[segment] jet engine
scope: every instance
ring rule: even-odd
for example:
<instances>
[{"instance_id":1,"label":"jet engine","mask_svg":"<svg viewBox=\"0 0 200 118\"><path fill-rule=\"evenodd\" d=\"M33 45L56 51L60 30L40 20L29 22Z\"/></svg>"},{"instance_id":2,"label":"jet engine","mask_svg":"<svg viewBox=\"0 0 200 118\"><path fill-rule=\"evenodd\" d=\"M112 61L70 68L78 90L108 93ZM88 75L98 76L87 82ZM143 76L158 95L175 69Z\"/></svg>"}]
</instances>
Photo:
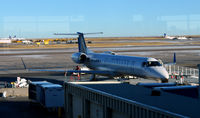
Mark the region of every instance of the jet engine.
<instances>
[{"instance_id":1,"label":"jet engine","mask_svg":"<svg viewBox=\"0 0 200 118\"><path fill-rule=\"evenodd\" d=\"M76 63L80 64L86 62L87 58L87 55L84 53L79 53L81 52L77 53L74 53L72 56L72 60Z\"/></svg>"}]
</instances>

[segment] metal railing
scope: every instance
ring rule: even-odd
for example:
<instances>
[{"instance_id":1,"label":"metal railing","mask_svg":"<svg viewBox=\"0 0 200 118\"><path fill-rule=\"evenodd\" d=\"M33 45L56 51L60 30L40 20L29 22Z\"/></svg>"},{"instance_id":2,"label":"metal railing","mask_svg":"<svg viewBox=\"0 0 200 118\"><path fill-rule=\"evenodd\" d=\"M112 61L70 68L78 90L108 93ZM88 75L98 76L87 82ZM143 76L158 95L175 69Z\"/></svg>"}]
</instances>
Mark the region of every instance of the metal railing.
<instances>
[{"instance_id":1,"label":"metal railing","mask_svg":"<svg viewBox=\"0 0 200 118\"><path fill-rule=\"evenodd\" d=\"M184 77L184 81L188 83L198 83L199 71L198 69L185 67L180 66L176 65L165 65L165 67L168 72L170 76L171 77L175 76L179 79L183 79Z\"/></svg>"}]
</instances>

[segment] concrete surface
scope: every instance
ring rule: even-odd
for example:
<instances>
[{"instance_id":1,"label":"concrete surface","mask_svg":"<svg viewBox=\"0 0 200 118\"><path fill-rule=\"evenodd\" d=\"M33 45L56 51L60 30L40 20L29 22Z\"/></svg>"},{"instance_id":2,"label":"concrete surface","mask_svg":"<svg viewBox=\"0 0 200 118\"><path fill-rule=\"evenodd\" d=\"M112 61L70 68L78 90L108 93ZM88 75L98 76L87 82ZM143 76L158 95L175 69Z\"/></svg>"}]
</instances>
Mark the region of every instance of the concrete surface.
<instances>
[{"instance_id":1,"label":"concrete surface","mask_svg":"<svg viewBox=\"0 0 200 118\"><path fill-rule=\"evenodd\" d=\"M17 98L12 98L6 99L0 98L0 117L3 118L57 118L58 116L56 112L49 112L41 106L39 104L33 103L26 97L15 97Z\"/></svg>"},{"instance_id":2,"label":"concrete surface","mask_svg":"<svg viewBox=\"0 0 200 118\"><path fill-rule=\"evenodd\" d=\"M28 95L28 88L0 88L0 93L6 92L6 96L8 97L12 97L14 96L17 97L15 96L27 97Z\"/></svg>"}]
</instances>

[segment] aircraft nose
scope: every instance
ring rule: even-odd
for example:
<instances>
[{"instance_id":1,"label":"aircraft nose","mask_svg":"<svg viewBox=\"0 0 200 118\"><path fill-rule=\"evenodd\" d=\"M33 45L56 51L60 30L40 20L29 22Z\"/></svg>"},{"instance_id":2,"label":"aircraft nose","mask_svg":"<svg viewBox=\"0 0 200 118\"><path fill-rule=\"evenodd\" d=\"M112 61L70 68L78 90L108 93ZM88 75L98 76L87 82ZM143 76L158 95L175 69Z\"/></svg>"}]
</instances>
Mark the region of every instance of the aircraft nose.
<instances>
[{"instance_id":1,"label":"aircraft nose","mask_svg":"<svg viewBox=\"0 0 200 118\"><path fill-rule=\"evenodd\" d=\"M162 80L168 80L169 79L169 75L165 68L161 67L162 68L154 68L153 71L154 69L153 74L155 78L158 78Z\"/></svg>"},{"instance_id":2,"label":"aircraft nose","mask_svg":"<svg viewBox=\"0 0 200 118\"><path fill-rule=\"evenodd\" d=\"M163 71L161 75L160 73L160 78L163 79L169 79L169 75L167 71L165 69L164 72Z\"/></svg>"},{"instance_id":3,"label":"aircraft nose","mask_svg":"<svg viewBox=\"0 0 200 118\"><path fill-rule=\"evenodd\" d=\"M169 76L168 72L167 72L165 68L162 73L161 75L160 73L160 77L161 81L165 83L168 82Z\"/></svg>"}]
</instances>

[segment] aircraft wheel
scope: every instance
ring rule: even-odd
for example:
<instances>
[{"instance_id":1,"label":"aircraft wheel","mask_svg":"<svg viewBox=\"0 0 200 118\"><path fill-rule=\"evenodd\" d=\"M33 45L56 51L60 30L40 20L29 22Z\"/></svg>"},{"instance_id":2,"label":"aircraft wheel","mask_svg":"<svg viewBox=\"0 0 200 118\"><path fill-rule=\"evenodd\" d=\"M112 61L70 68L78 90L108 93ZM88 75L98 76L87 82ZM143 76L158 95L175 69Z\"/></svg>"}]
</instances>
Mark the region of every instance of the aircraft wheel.
<instances>
[{"instance_id":1,"label":"aircraft wheel","mask_svg":"<svg viewBox=\"0 0 200 118\"><path fill-rule=\"evenodd\" d=\"M161 80L162 83L168 83L168 79L164 79L166 80Z\"/></svg>"}]
</instances>

